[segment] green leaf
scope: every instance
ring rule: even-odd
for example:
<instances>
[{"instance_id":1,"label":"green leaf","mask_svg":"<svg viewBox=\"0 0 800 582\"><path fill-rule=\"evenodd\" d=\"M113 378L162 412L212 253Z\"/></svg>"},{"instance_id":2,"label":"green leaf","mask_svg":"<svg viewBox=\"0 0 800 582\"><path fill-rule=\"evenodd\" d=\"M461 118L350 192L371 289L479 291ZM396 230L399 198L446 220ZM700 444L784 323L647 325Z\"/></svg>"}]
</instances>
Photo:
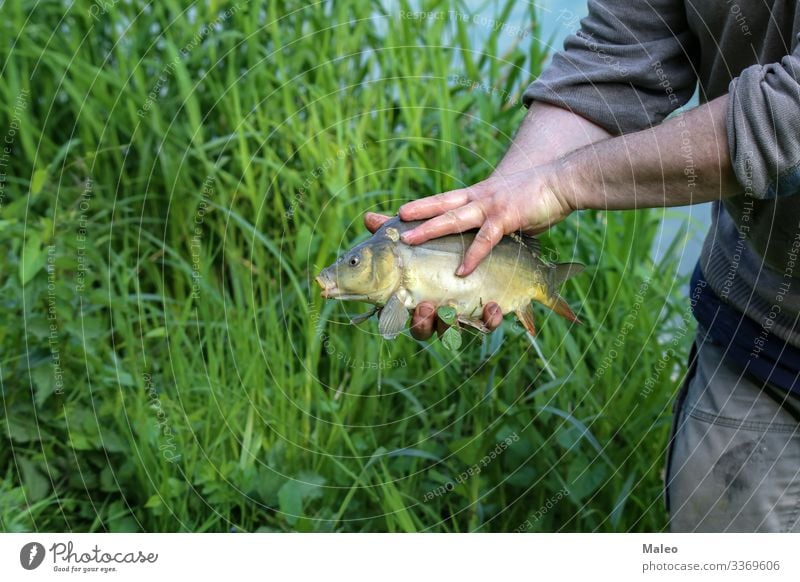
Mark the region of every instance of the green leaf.
<instances>
[{"instance_id":1,"label":"green leaf","mask_svg":"<svg viewBox=\"0 0 800 582\"><path fill-rule=\"evenodd\" d=\"M449 351L456 351L462 346L462 341L461 332L454 327L450 327L441 335L441 342Z\"/></svg>"},{"instance_id":2,"label":"green leaf","mask_svg":"<svg viewBox=\"0 0 800 582\"><path fill-rule=\"evenodd\" d=\"M522 466L506 477L504 482L510 485L527 489L531 487L532 484L536 482L537 474L536 470L529 466Z\"/></svg>"},{"instance_id":3,"label":"green leaf","mask_svg":"<svg viewBox=\"0 0 800 582\"><path fill-rule=\"evenodd\" d=\"M563 448L570 450L577 446L577 443L581 440L582 433L578 428L572 425L562 425L555 430L555 439Z\"/></svg>"},{"instance_id":4,"label":"green leaf","mask_svg":"<svg viewBox=\"0 0 800 582\"><path fill-rule=\"evenodd\" d=\"M576 504L580 501L597 490L604 481L608 471L608 467L601 461L596 461L590 462L586 457L578 457L572 461L568 469L567 478L568 489L570 493L570 497Z\"/></svg>"},{"instance_id":5,"label":"green leaf","mask_svg":"<svg viewBox=\"0 0 800 582\"><path fill-rule=\"evenodd\" d=\"M324 478L314 473L305 472L301 472L296 479L292 479L283 484L278 493L278 499L280 510L285 514L284 517L290 525L294 525L301 516L305 502L318 498L322 496L322 487L325 482Z\"/></svg>"},{"instance_id":6,"label":"green leaf","mask_svg":"<svg viewBox=\"0 0 800 582\"><path fill-rule=\"evenodd\" d=\"M100 491L107 493L118 493L120 489L118 482L119 476L117 476L110 466L106 465L100 473Z\"/></svg>"},{"instance_id":7,"label":"green leaf","mask_svg":"<svg viewBox=\"0 0 800 582\"><path fill-rule=\"evenodd\" d=\"M40 436L35 425L31 423L29 418L23 419L8 417L6 420L6 428L5 432L10 435L14 441L22 443L38 441Z\"/></svg>"},{"instance_id":8,"label":"green leaf","mask_svg":"<svg viewBox=\"0 0 800 582\"><path fill-rule=\"evenodd\" d=\"M455 325L457 317L457 313L456 309L450 306L445 305L437 308L437 315L442 321L448 325Z\"/></svg>"},{"instance_id":9,"label":"green leaf","mask_svg":"<svg viewBox=\"0 0 800 582\"><path fill-rule=\"evenodd\" d=\"M85 315L78 319L70 320L64 322L64 329L75 336L85 341L93 340L99 338L105 333L106 329L103 322L97 317L93 317Z\"/></svg>"},{"instance_id":10,"label":"green leaf","mask_svg":"<svg viewBox=\"0 0 800 582\"><path fill-rule=\"evenodd\" d=\"M276 472L268 469L264 469L259 472L255 487L255 494L259 497L261 502L268 505L275 505L279 503L278 495L280 487L280 482L284 479Z\"/></svg>"},{"instance_id":11,"label":"green leaf","mask_svg":"<svg viewBox=\"0 0 800 582\"><path fill-rule=\"evenodd\" d=\"M129 515L125 516L115 517L108 522L111 533L136 533L141 531L139 524L135 518Z\"/></svg>"},{"instance_id":12,"label":"green leaf","mask_svg":"<svg viewBox=\"0 0 800 582\"><path fill-rule=\"evenodd\" d=\"M477 437L469 436L451 441L448 445L448 449L464 464L470 466L476 463L487 452L483 437Z\"/></svg>"},{"instance_id":13,"label":"green leaf","mask_svg":"<svg viewBox=\"0 0 800 582\"><path fill-rule=\"evenodd\" d=\"M287 522L291 525L295 524L302 511L303 501L300 491L295 482L290 480L285 483L280 489L278 493L279 508Z\"/></svg>"},{"instance_id":14,"label":"green leaf","mask_svg":"<svg viewBox=\"0 0 800 582\"><path fill-rule=\"evenodd\" d=\"M29 501L38 501L46 497L50 490L50 480L44 476L35 463L24 457L19 457L17 461L21 470L23 484Z\"/></svg>"},{"instance_id":15,"label":"green leaf","mask_svg":"<svg viewBox=\"0 0 800 582\"><path fill-rule=\"evenodd\" d=\"M115 431L107 427L102 429L102 444L104 449L109 452L116 453L123 453L128 452L129 448L125 440Z\"/></svg>"},{"instance_id":16,"label":"green leaf","mask_svg":"<svg viewBox=\"0 0 800 582\"><path fill-rule=\"evenodd\" d=\"M441 461L441 457L427 451L415 448L403 448L399 449L396 449L387 453L387 457L413 457L436 461Z\"/></svg>"},{"instance_id":17,"label":"green leaf","mask_svg":"<svg viewBox=\"0 0 800 582\"><path fill-rule=\"evenodd\" d=\"M104 523L112 533L122 533L137 532L141 530L139 523L131 514L129 509L120 501L113 501L108 507L107 512L109 516Z\"/></svg>"},{"instance_id":18,"label":"green leaf","mask_svg":"<svg viewBox=\"0 0 800 582\"><path fill-rule=\"evenodd\" d=\"M629 499L633 484L636 477L636 473L631 473L620 491L614 504L614 508L610 516L610 522L614 528L618 528L621 522L627 502Z\"/></svg>"},{"instance_id":19,"label":"green leaf","mask_svg":"<svg viewBox=\"0 0 800 582\"><path fill-rule=\"evenodd\" d=\"M41 407L48 398L54 391L56 386L54 373L56 372L50 363L45 362L32 369L32 376L36 389L36 404Z\"/></svg>"},{"instance_id":20,"label":"green leaf","mask_svg":"<svg viewBox=\"0 0 800 582\"><path fill-rule=\"evenodd\" d=\"M145 338L151 339L165 337L166 335L166 328L162 326L153 329L149 331L145 334Z\"/></svg>"},{"instance_id":21,"label":"green leaf","mask_svg":"<svg viewBox=\"0 0 800 582\"><path fill-rule=\"evenodd\" d=\"M34 172L31 181L30 186L30 190L32 195L37 195L42 189L48 177L48 171L45 169L41 169Z\"/></svg>"},{"instance_id":22,"label":"green leaf","mask_svg":"<svg viewBox=\"0 0 800 582\"><path fill-rule=\"evenodd\" d=\"M19 274L22 285L27 284L38 272L45 265L45 254L43 250L41 235L36 231L28 230L26 240L20 263Z\"/></svg>"},{"instance_id":23,"label":"green leaf","mask_svg":"<svg viewBox=\"0 0 800 582\"><path fill-rule=\"evenodd\" d=\"M94 448L93 444L90 440L85 434L72 431L69 434L69 446L79 451L90 450Z\"/></svg>"}]
</instances>

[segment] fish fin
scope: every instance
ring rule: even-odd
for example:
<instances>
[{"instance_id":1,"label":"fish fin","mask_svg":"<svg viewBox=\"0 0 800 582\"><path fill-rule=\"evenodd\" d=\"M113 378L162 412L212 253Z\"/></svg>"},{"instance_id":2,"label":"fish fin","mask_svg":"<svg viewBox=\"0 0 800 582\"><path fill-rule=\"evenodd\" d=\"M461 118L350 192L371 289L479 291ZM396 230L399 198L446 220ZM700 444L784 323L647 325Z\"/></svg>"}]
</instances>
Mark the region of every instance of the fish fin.
<instances>
[{"instance_id":1,"label":"fish fin","mask_svg":"<svg viewBox=\"0 0 800 582\"><path fill-rule=\"evenodd\" d=\"M515 315L525 328L532 336L536 336L536 330L534 322L534 312L531 304L529 304L525 307L515 311Z\"/></svg>"},{"instance_id":2,"label":"fish fin","mask_svg":"<svg viewBox=\"0 0 800 582\"><path fill-rule=\"evenodd\" d=\"M374 306L371 310L365 313L353 316L350 320L350 323L354 325L358 325L366 321L376 313L378 312L378 308Z\"/></svg>"},{"instance_id":3,"label":"fish fin","mask_svg":"<svg viewBox=\"0 0 800 582\"><path fill-rule=\"evenodd\" d=\"M568 303L559 294L554 294L550 301L548 301L545 305L551 309L556 313L569 320L578 324L582 324L582 323L571 309Z\"/></svg>"},{"instance_id":4,"label":"fish fin","mask_svg":"<svg viewBox=\"0 0 800 582\"><path fill-rule=\"evenodd\" d=\"M538 256L541 254L541 244L539 239L533 236L519 232L513 232L506 235L525 247L535 255Z\"/></svg>"},{"instance_id":5,"label":"fish fin","mask_svg":"<svg viewBox=\"0 0 800 582\"><path fill-rule=\"evenodd\" d=\"M581 273L586 268L583 264L575 262L571 262L569 263L561 263L554 265L553 276L553 285L558 286L568 279Z\"/></svg>"},{"instance_id":6,"label":"fish fin","mask_svg":"<svg viewBox=\"0 0 800 582\"><path fill-rule=\"evenodd\" d=\"M404 328L409 316L408 311L404 304L403 300L395 293L389 299L381 311L379 318L379 329L381 336L387 339L394 339Z\"/></svg>"},{"instance_id":7,"label":"fish fin","mask_svg":"<svg viewBox=\"0 0 800 582\"><path fill-rule=\"evenodd\" d=\"M458 317L458 322L469 326L474 328L483 333L490 333L491 330L479 319L471 319L461 316Z\"/></svg>"}]
</instances>

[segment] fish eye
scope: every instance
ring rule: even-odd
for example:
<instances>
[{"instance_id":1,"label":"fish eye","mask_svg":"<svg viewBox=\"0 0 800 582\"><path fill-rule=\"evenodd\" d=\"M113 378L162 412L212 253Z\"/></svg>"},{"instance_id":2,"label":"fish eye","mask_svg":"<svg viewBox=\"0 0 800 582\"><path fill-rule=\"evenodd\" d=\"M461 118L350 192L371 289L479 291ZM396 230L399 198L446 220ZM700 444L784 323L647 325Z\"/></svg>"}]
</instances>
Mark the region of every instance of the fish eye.
<instances>
[{"instance_id":1,"label":"fish eye","mask_svg":"<svg viewBox=\"0 0 800 582\"><path fill-rule=\"evenodd\" d=\"M358 265L360 261L360 258L356 255L352 255L348 261L348 264L352 267L354 267Z\"/></svg>"}]
</instances>

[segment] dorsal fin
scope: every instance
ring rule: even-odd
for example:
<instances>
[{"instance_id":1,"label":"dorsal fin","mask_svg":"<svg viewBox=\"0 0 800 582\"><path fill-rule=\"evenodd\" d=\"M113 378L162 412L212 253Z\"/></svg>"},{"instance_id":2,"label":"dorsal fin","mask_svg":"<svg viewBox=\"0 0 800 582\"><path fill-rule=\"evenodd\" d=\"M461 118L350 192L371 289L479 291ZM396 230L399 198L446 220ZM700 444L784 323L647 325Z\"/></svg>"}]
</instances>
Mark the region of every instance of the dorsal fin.
<instances>
[{"instance_id":1,"label":"dorsal fin","mask_svg":"<svg viewBox=\"0 0 800 582\"><path fill-rule=\"evenodd\" d=\"M512 232L507 235L513 240L527 248L530 251L537 257L541 255L541 244L538 238L519 232Z\"/></svg>"}]
</instances>

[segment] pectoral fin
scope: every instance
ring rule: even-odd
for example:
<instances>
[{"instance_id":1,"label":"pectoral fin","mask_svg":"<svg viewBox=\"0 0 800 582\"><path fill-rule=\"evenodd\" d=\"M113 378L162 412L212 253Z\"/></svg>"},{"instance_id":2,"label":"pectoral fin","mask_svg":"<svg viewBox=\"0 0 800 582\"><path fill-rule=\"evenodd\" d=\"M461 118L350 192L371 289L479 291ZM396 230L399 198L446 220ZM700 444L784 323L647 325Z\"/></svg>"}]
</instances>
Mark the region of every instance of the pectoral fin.
<instances>
[{"instance_id":1,"label":"pectoral fin","mask_svg":"<svg viewBox=\"0 0 800 582\"><path fill-rule=\"evenodd\" d=\"M458 322L462 324L467 325L474 328L482 333L489 333L492 331L479 319L471 319L465 316L458 316Z\"/></svg>"},{"instance_id":2,"label":"pectoral fin","mask_svg":"<svg viewBox=\"0 0 800 582\"><path fill-rule=\"evenodd\" d=\"M368 320L373 315L378 311L378 307L373 307L371 310L365 313L354 316L350 319L350 323L354 325L360 324Z\"/></svg>"},{"instance_id":3,"label":"pectoral fin","mask_svg":"<svg viewBox=\"0 0 800 582\"><path fill-rule=\"evenodd\" d=\"M519 321L532 336L536 336L536 331L534 323L534 315L532 305L528 304L527 306L521 309L514 311Z\"/></svg>"},{"instance_id":4,"label":"pectoral fin","mask_svg":"<svg viewBox=\"0 0 800 582\"><path fill-rule=\"evenodd\" d=\"M390 298L381 311L379 318L379 330L381 335L386 339L393 339L404 329L409 316L403 300L399 297L398 293L394 293Z\"/></svg>"}]
</instances>

